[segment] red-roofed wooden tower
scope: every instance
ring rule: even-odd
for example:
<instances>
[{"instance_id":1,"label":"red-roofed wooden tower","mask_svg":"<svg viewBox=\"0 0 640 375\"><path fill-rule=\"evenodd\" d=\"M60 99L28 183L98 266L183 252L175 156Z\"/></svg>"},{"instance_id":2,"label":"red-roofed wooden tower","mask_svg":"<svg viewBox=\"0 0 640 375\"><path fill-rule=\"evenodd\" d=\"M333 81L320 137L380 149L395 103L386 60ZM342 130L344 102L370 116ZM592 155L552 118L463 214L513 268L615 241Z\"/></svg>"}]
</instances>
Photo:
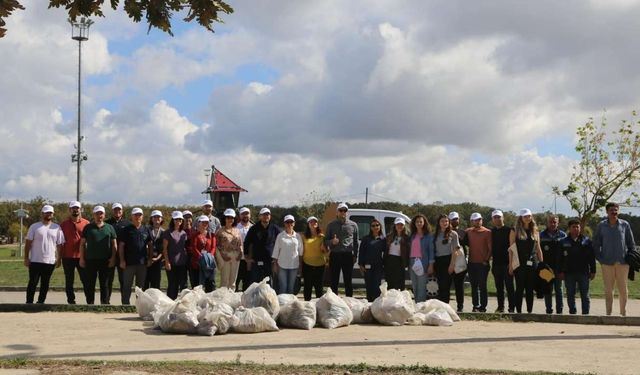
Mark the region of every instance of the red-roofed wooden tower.
<instances>
[{"instance_id":1,"label":"red-roofed wooden tower","mask_svg":"<svg viewBox=\"0 0 640 375\"><path fill-rule=\"evenodd\" d=\"M211 200L213 201L215 209L220 212L228 208L238 209L238 205L240 192L248 192L246 190L234 182L213 165L211 167L211 176L209 185L203 194L209 194Z\"/></svg>"}]
</instances>

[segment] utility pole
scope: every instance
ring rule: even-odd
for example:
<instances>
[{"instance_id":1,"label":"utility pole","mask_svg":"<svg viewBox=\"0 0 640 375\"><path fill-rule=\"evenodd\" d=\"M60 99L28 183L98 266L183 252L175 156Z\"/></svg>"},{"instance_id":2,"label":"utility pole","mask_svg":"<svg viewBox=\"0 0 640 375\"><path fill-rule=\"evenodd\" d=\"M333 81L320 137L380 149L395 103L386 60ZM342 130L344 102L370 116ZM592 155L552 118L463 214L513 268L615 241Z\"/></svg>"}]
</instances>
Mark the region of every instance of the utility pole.
<instances>
[{"instance_id":1,"label":"utility pole","mask_svg":"<svg viewBox=\"0 0 640 375\"><path fill-rule=\"evenodd\" d=\"M368 205L368 187L366 187L365 192L365 205Z\"/></svg>"},{"instance_id":2,"label":"utility pole","mask_svg":"<svg viewBox=\"0 0 640 375\"><path fill-rule=\"evenodd\" d=\"M89 28L94 22L85 17L81 17L80 21L73 21L70 19L67 21L71 24L72 30L72 39L78 41L78 92L77 115L77 136L76 153L71 156L73 162L77 163L77 175L76 200L80 202L81 190L81 168L82 162L88 159L87 154L82 149L82 143L83 137L81 134L81 43L88 40L89 32Z\"/></svg>"},{"instance_id":3,"label":"utility pole","mask_svg":"<svg viewBox=\"0 0 640 375\"><path fill-rule=\"evenodd\" d=\"M19 247L18 256L21 257L24 255L23 252L23 220L24 218L28 218L28 211L23 209L23 204L21 203L20 209L14 211L20 220L20 243Z\"/></svg>"}]
</instances>

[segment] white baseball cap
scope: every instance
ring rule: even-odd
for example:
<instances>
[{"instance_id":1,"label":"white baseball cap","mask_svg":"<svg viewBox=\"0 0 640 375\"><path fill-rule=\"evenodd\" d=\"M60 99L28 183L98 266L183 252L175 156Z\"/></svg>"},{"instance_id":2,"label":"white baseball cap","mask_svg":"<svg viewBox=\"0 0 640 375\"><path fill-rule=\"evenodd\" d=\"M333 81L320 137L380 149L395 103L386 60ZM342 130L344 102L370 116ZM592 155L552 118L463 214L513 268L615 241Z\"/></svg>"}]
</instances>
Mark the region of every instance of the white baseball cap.
<instances>
[{"instance_id":1,"label":"white baseball cap","mask_svg":"<svg viewBox=\"0 0 640 375\"><path fill-rule=\"evenodd\" d=\"M448 216L449 220L452 220L459 219L459 214L457 212L453 211L454 212L450 212Z\"/></svg>"},{"instance_id":2,"label":"white baseball cap","mask_svg":"<svg viewBox=\"0 0 640 375\"><path fill-rule=\"evenodd\" d=\"M224 216L227 217L231 217L235 218L236 216L236 211L230 208L224 211Z\"/></svg>"},{"instance_id":3,"label":"white baseball cap","mask_svg":"<svg viewBox=\"0 0 640 375\"><path fill-rule=\"evenodd\" d=\"M173 211L171 215L172 219L184 219L183 217L183 213L179 211Z\"/></svg>"},{"instance_id":4,"label":"white baseball cap","mask_svg":"<svg viewBox=\"0 0 640 375\"><path fill-rule=\"evenodd\" d=\"M285 222L289 221L294 221L295 223L295 219L294 216L289 214L284 217L283 222L287 223Z\"/></svg>"},{"instance_id":5,"label":"white baseball cap","mask_svg":"<svg viewBox=\"0 0 640 375\"><path fill-rule=\"evenodd\" d=\"M482 215L480 213L476 212L475 212L471 214L470 219L472 221L473 221L477 220L482 219Z\"/></svg>"},{"instance_id":6,"label":"white baseball cap","mask_svg":"<svg viewBox=\"0 0 640 375\"><path fill-rule=\"evenodd\" d=\"M143 214L143 210L141 208L137 207L136 207L132 209L131 214L134 215L139 214Z\"/></svg>"},{"instance_id":7,"label":"white baseball cap","mask_svg":"<svg viewBox=\"0 0 640 375\"><path fill-rule=\"evenodd\" d=\"M44 213L54 213L54 208L50 205L44 205L42 208L41 212Z\"/></svg>"},{"instance_id":8,"label":"white baseball cap","mask_svg":"<svg viewBox=\"0 0 640 375\"><path fill-rule=\"evenodd\" d=\"M182 212L183 217L188 215L193 217L193 215L191 211L187 210L186 210Z\"/></svg>"},{"instance_id":9,"label":"white baseball cap","mask_svg":"<svg viewBox=\"0 0 640 375\"><path fill-rule=\"evenodd\" d=\"M208 216L206 215L202 215L198 218L198 222L209 222L210 220Z\"/></svg>"},{"instance_id":10,"label":"white baseball cap","mask_svg":"<svg viewBox=\"0 0 640 375\"><path fill-rule=\"evenodd\" d=\"M338 204L337 209L337 210L344 209L348 210L349 209L346 203L342 202Z\"/></svg>"},{"instance_id":11,"label":"white baseball cap","mask_svg":"<svg viewBox=\"0 0 640 375\"><path fill-rule=\"evenodd\" d=\"M269 208L265 207L263 208L259 211L259 215L268 214L272 213L271 212Z\"/></svg>"},{"instance_id":12,"label":"white baseball cap","mask_svg":"<svg viewBox=\"0 0 640 375\"><path fill-rule=\"evenodd\" d=\"M81 208L81 203L77 201L73 201L69 202L69 208L75 208L73 207Z\"/></svg>"},{"instance_id":13,"label":"white baseball cap","mask_svg":"<svg viewBox=\"0 0 640 375\"><path fill-rule=\"evenodd\" d=\"M493 211L491 215L493 217L497 216L502 217L504 216L502 211L497 209Z\"/></svg>"},{"instance_id":14,"label":"white baseball cap","mask_svg":"<svg viewBox=\"0 0 640 375\"><path fill-rule=\"evenodd\" d=\"M212 206L213 208L213 202L210 200L204 200L202 204L203 208L205 206Z\"/></svg>"},{"instance_id":15,"label":"white baseball cap","mask_svg":"<svg viewBox=\"0 0 640 375\"><path fill-rule=\"evenodd\" d=\"M521 217L524 216L532 216L532 214L531 210L527 208L524 208L519 211L519 215L517 215Z\"/></svg>"},{"instance_id":16,"label":"white baseball cap","mask_svg":"<svg viewBox=\"0 0 640 375\"><path fill-rule=\"evenodd\" d=\"M318 217L312 216L307 219L307 223L311 222L312 221L316 221L316 222L320 221L316 218Z\"/></svg>"},{"instance_id":17,"label":"white baseball cap","mask_svg":"<svg viewBox=\"0 0 640 375\"><path fill-rule=\"evenodd\" d=\"M242 214L246 213L250 213L250 211L247 207L243 207L239 209L239 213Z\"/></svg>"},{"instance_id":18,"label":"white baseball cap","mask_svg":"<svg viewBox=\"0 0 640 375\"><path fill-rule=\"evenodd\" d=\"M150 216L152 217L156 216L163 217L163 215L161 211L158 210L154 210L152 211Z\"/></svg>"},{"instance_id":19,"label":"white baseball cap","mask_svg":"<svg viewBox=\"0 0 640 375\"><path fill-rule=\"evenodd\" d=\"M113 203L112 208L112 210L119 208L119 209L123 209L123 208L122 204L118 203Z\"/></svg>"},{"instance_id":20,"label":"white baseball cap","mask_svg":"<svg viewBox=\"0 0 640 375\"><path fill-rule=\"evenodd\" d=\"M397 224L401 224L405 225L406 223L405 219L401 217L396 217L394 221L394 225Z\"/></svg>"},{"instance_id":21,"label":"white baseball cap","mask_svg":"<svg viewBox=\"0 0 640 375\"><path fill-rule=\"evenodd\" d=\"M100 212L104 213L106 212L104 207L99 205L98 205L94 207L92 211L94 213L96 213Z\"/></svg>"}]
</instances>

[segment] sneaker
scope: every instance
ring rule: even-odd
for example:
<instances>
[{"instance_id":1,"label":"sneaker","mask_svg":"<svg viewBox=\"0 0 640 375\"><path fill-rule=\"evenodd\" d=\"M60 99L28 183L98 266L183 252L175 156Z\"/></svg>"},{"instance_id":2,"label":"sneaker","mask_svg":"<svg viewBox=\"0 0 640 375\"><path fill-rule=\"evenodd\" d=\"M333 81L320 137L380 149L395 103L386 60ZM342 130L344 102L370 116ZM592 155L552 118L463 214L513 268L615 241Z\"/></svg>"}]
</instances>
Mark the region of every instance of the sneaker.
<instances>
[{"instance_id":1,"label":"sneaker","mask_svg":"<svg viewBox=\"0 0 640 375\"><path fill-rule=\"evenodd\" d=\"M479 312L479 309L475 307L472 309L472 312Z\"/></svg>"},{"instance_id":2,"label":"sneaker","mask_svg":"<svg viewBox=\"0 0 640 375\"><path fill-rule=\"evenodd\" d=\"M457 309L457 313L462 313L463 312L463 308L462 307L458 307Z\"/></svg>"},{"instance_id":3,"label":"sneaker","mask_svg":"<svg viewBox=\"0 0 640 375\"><path fill-rule=\"evenodd\" d=\"M483 307L479 308L477 310L479 311L477 312L486 313L486 308L481 308Z\"/></svg>"},{"instance_id":4,"label":"sneaker","mask_svg":"<svg viewBox=\"0 0 640 375\"><path fill-rule=\"evenodd\" d=\"M556 309L556 314L563 314L563 310L561 309Z\"/></svg>"},{"instance_id":5,"label":"sneaker","mask_svg":"<svg viewBox=\"0 0 640 375\"><path fill-rule=\"evenodd\" d=\"M495 311L495 313L504 313L505 311L503 307L498 307Z\"/></svg>"}]
</instances>

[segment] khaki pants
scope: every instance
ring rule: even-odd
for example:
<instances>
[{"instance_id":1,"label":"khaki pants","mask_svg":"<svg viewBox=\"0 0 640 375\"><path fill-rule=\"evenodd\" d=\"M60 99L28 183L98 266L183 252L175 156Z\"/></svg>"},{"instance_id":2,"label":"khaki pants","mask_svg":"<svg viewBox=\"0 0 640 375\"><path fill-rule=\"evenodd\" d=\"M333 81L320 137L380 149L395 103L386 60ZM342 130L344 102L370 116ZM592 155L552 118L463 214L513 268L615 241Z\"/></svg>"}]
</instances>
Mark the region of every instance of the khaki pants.
<instances>
[{"instance_id":1,"label":"khaki pants","mask_svg":"<svg viewBox=\"0 0 640 375\"><path fill-rule=\"evenodd\" d=\"M620 264L619 263L612 265L608 265L602 264L602 269L605 293L606 311L606 315L612 315L613 295L613 288L617 285L618 294L620 309L620 313L622 316L626 316L626 304L628 295L627 286L627 280L629 268L629 264Z\"/></svg>"},{"instance_id":2,"label":"khaki pants","mask_svg":"<svg viewBox=\"0 0 640 375\"><path fill-rule=\"evenodd\" d=\"M221 280L220 281L220 286L229 288L235 291L235 284L239 268L239 262L241 261L237 260L238 255L237 251L233 253L229 253L231 260L227 261L223 260L222 256L218 253L216 253L216 258L218 269L220 273Z\"/></svg>"}]
</instances>

